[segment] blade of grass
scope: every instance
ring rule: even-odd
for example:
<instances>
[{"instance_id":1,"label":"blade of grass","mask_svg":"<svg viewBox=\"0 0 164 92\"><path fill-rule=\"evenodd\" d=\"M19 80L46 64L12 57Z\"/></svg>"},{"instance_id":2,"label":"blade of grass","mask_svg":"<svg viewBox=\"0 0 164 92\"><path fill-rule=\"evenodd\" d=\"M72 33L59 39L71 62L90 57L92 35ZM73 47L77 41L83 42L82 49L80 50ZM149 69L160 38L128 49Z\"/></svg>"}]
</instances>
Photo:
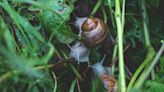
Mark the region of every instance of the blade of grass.
<instances>
[{"instance_id":1,"label":"blade of grass","mask_svg":"<svg viewBox=\"0 0 164 92\"><path fill-rule=\"evenodd\" d=\"M98 0L98 1L94 7L90 15L92 16L97 12L101 5L103 0Z\"/></svg>"},{"instance_id":2,"label":"blade of grass","mask_svg":"<svg viewBox=\"0 0 164 92\"><path fill-rule=\"evenodd\" d=\"M21 44L25 51L27 51L29 54L30 52L30 54L32 57L37 50L38 50L39 46L38 42L40 41L43 42L46 40L41 35L28 21L29 20L27 20L20 15L10 6L6 0L2 0L5 2L0 3L0 6L4 8L5 12L6 10L7 12L13 20L19 30L22 35L23 39L20 39L25 41L26 42ZM24 54L25 56L25 53Z\"/></svg>"},{"instance_id":3,"label":"blade of grass","mask_svg":"<svg viewBox=\"0 0 164 92\"><path fill-rule=\"evenodd\" d=\"M29 48L32 48L29 41L27 37L25 34L22 27L21 26L17 20L18 20L18 18L14 16L15 13L12 14L12 12L11 9L8 8L8 5L5 4L1 2L0 2L0 6L3 7L4 9L7 10L10 14L12 19L13 18L14 21L14 20L16 25L19 29L22 34L24 36L25 40L27 42L27 45ZM7 9L9 9L8 11ZM7 9L6 8L7 8Z\"/></svg>"},{"instance_id":4,"label":"blade of grass","mask_svg":"<svg viewBox=\"0 0 164 92\"><path fill-rule=\"evenodd\" d=\"M72 81L71 86L69 92L74 92L75 87L76 83L76 79Z\"/></svg>"},{"instance_id":5,"label":"blade of grass","mask_svg":"<svg viewBox=\"0 0 164 92\"><path fill-rule=\"evenodd\" d=\"M26 19L21 16L12 8L11 7L6 0L3 0L6 2L2 3L5 5L2 5L5 10L6 8L6 10L16 23L16 21L18 21L20 25L24 28L24 30L32 34L41 41L44 42L44 39L38 31L26 20L24 20Z\"/></svg>"},{"instance_id":6,"label":"blade of grass","mask_svg":"<svg viewBox=\"0 0 164 92\"><path fill-rule=\"evenodd\" d=\"M0 40L3 40L7 43L5 44L8 49L14 54L15 54L15 50L16 46L14 45L16 45L15 41L10 32L8 28L7 27L7 26L1 16L0 17L0 34L1 32L0 36ZM3 43L3 45L4 45L4 44Z\"/></svg>"},{"instance_id":7,"label":"blade of grass","mask_svg":"<svg viewBox=\"0 0 164 92\"><path fill-rule=\"evenodd\" d=\"M101 9L103 14L104 21L107 25L107 15L105 10L101 5Z\"/></svg>"}]
</instances>

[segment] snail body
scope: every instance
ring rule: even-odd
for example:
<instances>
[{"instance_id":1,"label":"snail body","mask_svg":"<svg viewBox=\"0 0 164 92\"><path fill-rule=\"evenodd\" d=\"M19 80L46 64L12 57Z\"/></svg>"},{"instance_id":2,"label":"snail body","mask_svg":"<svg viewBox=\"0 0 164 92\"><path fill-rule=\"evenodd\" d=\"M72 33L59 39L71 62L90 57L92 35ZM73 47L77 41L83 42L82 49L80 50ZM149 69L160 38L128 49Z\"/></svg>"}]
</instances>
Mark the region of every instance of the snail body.
<instances>
[{"instance_id":1,"label":"snail body","mask_svg":"<svg viewBox=\"0 0 164 92\"><path fill-rule=\"evenodd\" d=\"M67 46L71 49L70 56L76 60L77 60L78 64L81 62L89 62L89 59L90 49L86 48L84 44L82 42L78 41L76 41L74 45L70 46Z\"/></svg>"},{"instance_id":2,"label":"snail body","mask_svg":"<svg viewBox=\"0 0 164 92\"><path fill-rule=\"evenodd\" d=\"M79 30L79 31L78 35L81 36L82 31L82 27L81 26L83 25L84 21L88 20L87 19L87 17L83 17L83 18L76 17L75 25Z\"/></svg>"},{"instance_id":3,"label":"snail body","mask_svg":"<svg viewBox=\"0 0 164 92\"><path fill-rule=\"evenodd\" d=\"M91 66L91 67L93 70L95 74L99 76L107 73L105 69L102 64L103 64L104 61L106 56L105 54L103 58L101 61L102 62L98 62Z\"/></svg>"},{"instance_id":4,"label":"snail body","mask_svg":"<svg viewBox=\"0 0 164 92\"><path fill-rule=\"evenodd\" d=\"M89 48L95 47L96 46L104 41L108 34L108 28L106 24L101 20L97 18L86 18L88 19L84 18L78 18L76 22L75 21L75 25L79 27L79 34L81 37L85 45Z\"/></svg>"}]
</instances>

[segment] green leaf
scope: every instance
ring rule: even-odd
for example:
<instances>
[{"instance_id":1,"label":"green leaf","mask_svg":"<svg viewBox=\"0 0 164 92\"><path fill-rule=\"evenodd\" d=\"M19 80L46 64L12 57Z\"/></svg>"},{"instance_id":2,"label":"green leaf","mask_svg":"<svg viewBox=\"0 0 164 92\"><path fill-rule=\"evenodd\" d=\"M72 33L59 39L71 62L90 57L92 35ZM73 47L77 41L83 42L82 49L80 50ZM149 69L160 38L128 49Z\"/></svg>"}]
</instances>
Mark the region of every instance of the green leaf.
<instances>
[{"instance_id":1,"label":"green leaf","mask_svg":"<svg viewBox=\"0 0 164 92\"><path fill-rule=\"evenodd\" d=\"M52 32L52 36L53 35L62 43L63 43L67 44L72 42L78 38L78 36L71 32L70 28L66 25L66 21L70 20L69 19L70 13L72 12L73 8L73 4L70 3L69 6L67 5L65 0L51 0L47 2L46 1L45 6L48 6L48 8L42 9L42 12L40 14L40 19L43 23L44 26L51 32Z\"/></svg>"},{"instance_id":2,"label":"green leaf","mask_svg":"<svg viewBox=\"0 0 164 92\"><path fill-rule=\"evenodd\" d=\"M66 1L67 0L50 0L47 2L47 0L44 0L48 3L46 3L46 7L47 6L53 10L59 15L60 15L63 20L69 20L70 13L72 12L73 8L73 4L71 3L70 2L67 6Z\"/></svg>"},{"instance_id":3,"label":"green leaf","mask_svg":"<svg viewBox=\"0 0 164 92\"><path fill-rule=\"evenodd\" d=\"M76 39L78 38L78 36L71 32L71 31L67 25L65 23L65 21L64 21L60 18L56 16L54 16L54 15L50 13L50 11L45 14L47 15L42 14L41 17L42 22L43 20L43 24L51 33L52 31L52 35L54 35L61 43L65 43L66 44L70 43Z\"/></svg>"},{"instance_id":4,"label":"green leaf","mask_svg":"<svg viewBox=\"0 0 164 92\"><path fill-rule=\"evenodd\" d=\"M40 11L39 17L42 22L44 26L45 27L50 31L48 32L52 32L52 36L50 37L50 41L54 35L61 43L63 43L67 44L72 42L78 38L78 36L71 32L67 25L66 24L67 21L69 20L71 12L72 12L74 7L73 6L73 2L74 0L69 1L69 2L65 0L48 0L50 1L44 0L38 1L36 2L32 0L16 0L18 3L18 1L21 2L30 3L35 9ZM35 10L34 8L33 10Z\"/></svg>"}]
</instances>

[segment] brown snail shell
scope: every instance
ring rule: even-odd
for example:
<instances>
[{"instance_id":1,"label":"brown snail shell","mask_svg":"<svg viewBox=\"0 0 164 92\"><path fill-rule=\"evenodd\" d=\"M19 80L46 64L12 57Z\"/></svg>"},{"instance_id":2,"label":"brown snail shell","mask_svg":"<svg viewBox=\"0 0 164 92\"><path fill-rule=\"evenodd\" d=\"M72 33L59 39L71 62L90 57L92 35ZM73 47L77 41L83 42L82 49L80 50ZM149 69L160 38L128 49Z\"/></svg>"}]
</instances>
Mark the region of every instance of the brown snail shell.
<instances>
[{"instance_id":1,"label":"brown snail shell","mask_svg":"<svg viewBox=\"0 0 164 92\"><path fill-rule=\"evenodd\" d=\"M81 36L85 45L90 48L94 47L103 42L107 36L108 34L108 28L106 24L101 20L97 18L90 18L86 19L83 23L81 28L82 30Z\"/></svg>"}]
</instances>

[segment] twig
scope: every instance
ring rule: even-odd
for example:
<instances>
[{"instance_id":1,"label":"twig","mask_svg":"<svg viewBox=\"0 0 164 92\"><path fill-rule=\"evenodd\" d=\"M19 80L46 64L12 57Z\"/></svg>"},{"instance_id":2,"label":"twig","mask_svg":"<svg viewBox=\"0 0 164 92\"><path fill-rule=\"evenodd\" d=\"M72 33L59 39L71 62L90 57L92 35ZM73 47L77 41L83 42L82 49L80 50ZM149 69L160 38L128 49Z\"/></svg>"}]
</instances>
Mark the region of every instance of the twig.
<instances>
[{"instance_id":1,"label":"twig","mask_svg":"<svg viewBox=\"0 0 164 92\"><path fill-rule=\"evenodd\" d=\"M131 72L127 66L126 64L125 67L126 70L130 76L131 77L132 77L132 73Z\"/></svg>"},{"instance_id":2,"label":"twig","mask_svg":"<svg viewBox=\"0 0 164 92\"><path fill-rule=\"evenodd\" d=\"M81 89L79 83L78 78L76 78L77 86L79 92L81 92Z\"/></svg>"},{"instance_id":3,"label":"twig","mask_svg":"<svg viewBox=\"0 0 164 92\"><path fill-rule=\"evenodd\" d=\"M55 83L53 92L56 92L57 88L57 80L56 76L54 72L52 72L52 73Z\"/></svg>"}]
</instances>

